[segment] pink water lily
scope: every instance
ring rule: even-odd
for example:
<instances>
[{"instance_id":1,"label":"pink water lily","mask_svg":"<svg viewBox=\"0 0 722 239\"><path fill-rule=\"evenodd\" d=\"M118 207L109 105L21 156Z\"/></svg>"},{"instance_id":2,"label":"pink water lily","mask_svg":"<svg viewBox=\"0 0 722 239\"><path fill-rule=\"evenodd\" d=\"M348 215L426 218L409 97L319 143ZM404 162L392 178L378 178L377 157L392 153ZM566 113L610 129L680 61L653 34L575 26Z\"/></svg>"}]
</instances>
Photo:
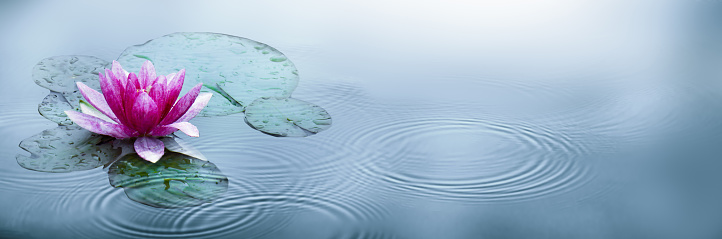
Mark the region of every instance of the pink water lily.
<instances>
[{"instance_id":1,"label":"pink water lily","mask_svg":"<svg viewBox=\"0 0 722 239\"><path fill-rule=\"evenodd\" d=\"M188 121L196 116L208 103L212 95L211 93L200 93L202 84L195 85L186 95L178 99L185 77L184 69L166 76L162 75L157 76L153 65L150 61L146 61L138 74L125 72L117 61L113 61L111 69L99 74L102 94L78 81L77 86L84 97L99 113L70 111L64 111L74 123L94 133L111 136L120 139L138 137L134 144L134 148L140 157L151 162L156 162L163 156L165 146L158 136L165 136L179 130L193 137L199 137L199 130Z\"/></svg>"}]
</instances>

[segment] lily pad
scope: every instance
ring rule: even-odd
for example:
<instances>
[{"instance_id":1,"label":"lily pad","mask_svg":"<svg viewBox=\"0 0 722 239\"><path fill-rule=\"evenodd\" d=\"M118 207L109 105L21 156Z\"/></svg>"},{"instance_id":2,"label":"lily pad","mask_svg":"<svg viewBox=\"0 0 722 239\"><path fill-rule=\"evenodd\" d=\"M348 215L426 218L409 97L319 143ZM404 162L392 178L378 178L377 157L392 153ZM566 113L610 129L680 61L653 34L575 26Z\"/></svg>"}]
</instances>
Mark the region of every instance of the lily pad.
<instances>
[{"instance_id":1,"label":"lily pad","mask_svg":"<svg viewBox=\"0 0 722 239\"><path fill-rule=\"evenodd\" d=\"M232 104L220 104L225 97L214 97L208 105L203 115L223 114L223 112L238 112L236 102L243 106L260 97L289 97L298 84L299 76L294 65L287 57L277 50L265 44L248 39L234 36L214 33L173 33L149 41L141 45L131 46L124 51L118 59L125 69L136 72L146 60L152 61L158 74L168 74L186 68L186 76L184 88L188 89L197 83L202 83L207 87L220 87L233 99L228 99ZM214 108L228 108L232 110L218 110ZM213 89L204 88L207 92Z\"/></svg>"},{"instance_id":2,"label":"lily pad","mask_svg":"<svg viewBox=\"0 0 722 239\"><path fill-rule=\"evenodd\" d=\"M331 124L331 117L324 109L316 105L303 101L291 98L275 98L265 97L256 100L246 107L245 119L248 124L255 129L270 135L284 137L302 137L309 136L330 128Z\"/></svg>"},{"instance_id":3,"label":"lily pad","mask_svg":"<svg viewBox=\"0 0 722 239\"><path fill-rule=\"evenodd\" d=\"M122 187L129 198L140 203L155 207L170 208L194 206L213 201L223 195L228 190L228 180L213 163L177 153L168 152L156 163L149 162L141 158L136 154L130 154L110 166L108 173L111 186Z\"/></svg>"},{"instance_id":4,"label":"lily pad","mask_svg":"<svg viewBox=\"0 0 722 239\"><path fill-rule=\"evenodd\" d=\"M202 117L219 116L232 115L230 114L242 113L245 107L233 99L230 95L217 85L215 86L208 85L204 85L201 90L201 92L205 92L214 93L207 105L198 115Z\"/></svg>"},{"instance_id":5,"label":"lily pad","mask_svg":"<svg viewBox=\"0 0 722 239\"><path fill-rule=\"evenodd\" d=\"M67 101L73 108L78 109L79 105L78 101L83 99L82 94L77 90L76 82L81 82L96 90L100 89L98 73L110 67L110 62L95 57L89 56L70 55L68 56L55 56L44 59L37 63L33 70L33 79L38 85L53 91L58 92L63 94Z\"/></svg>"},{"instance_id":6,"label":"lily pad","mask_svg":"<svg viewBox=\"0 0 722 239\"><path fill-rule=\"evenodd\" d=\"M75 125L69 125L47 130L22 141L19 146L23 149L31 153L30 157L20 154L16 156L17 161L19 165L27 169L36 171L57 173L79 171L93 169L113 160L119 155L121 151L112 147L112 137L98 135L90 132Z\"/></svg>"},{"instance_id":7,"label":"lily pad","mask_svg":"<svg viewBox=\"0 0 722 239\"><path fill-rule=\"evenodd\" d=\"M74 123L67 117L67 115L63 112L67 110L72 110L73 108L67 101L64 96L60 93L51 91L43 100L38 106L38 110L41 115L48 119L61 125L70 125Z\"/></svg>"}]
</instances>

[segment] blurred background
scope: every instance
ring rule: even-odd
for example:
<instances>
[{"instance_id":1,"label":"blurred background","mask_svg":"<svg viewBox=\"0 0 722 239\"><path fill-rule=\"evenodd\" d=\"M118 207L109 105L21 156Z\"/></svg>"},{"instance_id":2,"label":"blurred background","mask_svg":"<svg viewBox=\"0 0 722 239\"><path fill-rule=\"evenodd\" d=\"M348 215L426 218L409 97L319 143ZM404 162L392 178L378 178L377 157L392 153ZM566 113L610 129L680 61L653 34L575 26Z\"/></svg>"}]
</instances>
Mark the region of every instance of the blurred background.
<instances>
[{"instance_id":1,"label":"blurred background","mask_svg":"<svg viewBox=\"0 0 722 239\"><path fill-rule=\"evenodd\" d=\"M722 158L722 87L720 80L722 57L722 1L632 0L524 0L256 1L24 1L0 0L0 210L0 238L680 238L722 238ZM158 209L136 203L108 184L106 172L101 169L63 174L36 173L17 166L15 154L28 154L16 146L22 140L57 125L38 115L37 105L49 91L34 84L31 70L43 58L60 55L88 55L111 61L127 48L173 32L214 32L244 37L267 44L284 53L299 69L300 83L293 95L327 109L335 122L330 130L305 138L273 138L246 127L242 115L194 119L203 136L189 140L229 177L229 193L214 203L183 209Z\"/></svg>"}]
</instances>

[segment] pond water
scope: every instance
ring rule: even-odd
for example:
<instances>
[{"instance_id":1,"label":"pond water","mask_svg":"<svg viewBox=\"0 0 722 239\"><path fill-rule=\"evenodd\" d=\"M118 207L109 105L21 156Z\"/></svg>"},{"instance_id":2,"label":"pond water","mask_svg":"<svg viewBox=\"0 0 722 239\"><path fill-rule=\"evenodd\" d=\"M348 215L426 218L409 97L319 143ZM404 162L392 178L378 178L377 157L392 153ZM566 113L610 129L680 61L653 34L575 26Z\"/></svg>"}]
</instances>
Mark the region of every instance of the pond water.
<instances>
[{"instance_id":1,"label":"pond water","mask_svg":"<svg viewBox=\"0 0 722 239\"><path fill-rule=\"evenodd\" d=\"M290 3L240 3L132 2L124 3L3 1L0 5L0 160L0 238L718 238L722 237L722 160L722 107L720 14L722 1L544 1L375 1L353 2L297 1ZM109 180L109 169L97 168L66 173L48 173L28 170L17 164L16 155L30 155L17 145L23 140L58 125L38 114L38 105L49 92L33 82L33 67L44 58L62 55L86 55L109 61L117 59L126 48L175 32L213 32L248 38L274 47L295 64L300 81L291 96L324 108L333 119L333 126L309 137L273 137L248 126L243 113L192 119L202 137L180 137L203 154L227 179L227 191L204 205L176 208L159 208L138 203Z\"/></svg>"}]
</instances>

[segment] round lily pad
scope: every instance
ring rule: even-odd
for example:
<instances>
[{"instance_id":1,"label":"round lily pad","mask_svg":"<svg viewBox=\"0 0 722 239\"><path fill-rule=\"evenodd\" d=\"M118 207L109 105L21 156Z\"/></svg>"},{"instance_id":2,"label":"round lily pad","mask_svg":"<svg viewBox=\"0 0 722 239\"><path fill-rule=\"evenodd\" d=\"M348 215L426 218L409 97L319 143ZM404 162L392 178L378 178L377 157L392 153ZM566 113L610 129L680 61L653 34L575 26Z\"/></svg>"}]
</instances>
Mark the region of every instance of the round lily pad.
<instances>
[{"instance_id":1,"label":"round lily pad","mask_svg":"<svg viewBox=\"0 0 722 239\"><path fill-rule=\"evenodd\" d=\"M69 55L67 56L55 56L44 59L37 63L33 70L33 79L38 85L53 91L61 93L74 108L78 109L78 100L83 99L76 86L76 82L81 82L96 90L100 90L99 77L99 73L110 67L110 62L91 56Z\"/></svg>"},{"instance_id":2,"label":"round lily pad","mask_svg":"<svg viewBox=\"0 0 722 239\"><path fill-rule=\"evenodd\" d=\"M213 91L209 88L221 88L227 93L229 98L216 94L208 105L205 115L210 115L216 112L239 112L243 110L218 110L213 108L237 107L236 102L243 106L260 97L289 97L298 84L299 77L294 65L287 57L277 50L265 44L248 39L229 35L213 33L173 33L149 41L143 44L129 47L121 54L118 60L127 71L138 71L145 60L153 61L156 71L160 74L167 74L186 69L186 75L184 88L188 89L197 83L202 83L206 86L205 91ZM224 99L233 103L223 105L219 103Z\"/></svg>"},{"instance_id":3,"label":"round lily pad","mask_svg":"<svg viewBox=\"0 0 722 239\"><path fill-rule=\"evenodd\" d=\"M213 201L223 195L228 190L228 180L214 164L209 162L178 153L166 152L158 162L152 163L141 158L136 154L127 155L117 162L110 166L108 173L110 184L115 187L122 187L129 198L134 201L154 207L167 208L194 206Z\"/></svg>"},{"instance_id":4,"label":"round lily pad","mask_svg":"<svg viewBox=\"0 0 722 239\"><path fill-rule=\"evenodd\" d=\"M331 126L331 117L324 109L316 105L303 101L291 98L276 98L266 97L257 99L246 107L245 119L248 124L255 129L270 135L284 137L303 137L315 134L327 129Z\"/></svg>"},{"instance_id":5,"label":"round lily pad","mask_svg":"<svg viewBox=\"0 0 722 239\"><path fill-rule=\"evenodd\" d=\"M38 110L41 115L48 119L61 125L70 125L74 123L67 117L67 115L63 112L67 110L72 110L73 108L67 101L64 96L60 93L51 91L43 100L38 106Z\"/></svg>"},{"instance_id":6,"label":"round lily pad","mask_svg":"<svg viewBox=\"0 0 722 239\"><path fill-rule=\"evenodd\" d=\"M38 134L24 140L20 144L21 148L31 153L30 157L20 154L16 156L17 161L19 165L27 169L36 171L57 173L79 171L92 169L103 165L117 158L120 154L120 149L114 149L111 142L112 138L107 136L97 135L75 125L68 125L46 130Z\"/></svg>"}]
</instances>

